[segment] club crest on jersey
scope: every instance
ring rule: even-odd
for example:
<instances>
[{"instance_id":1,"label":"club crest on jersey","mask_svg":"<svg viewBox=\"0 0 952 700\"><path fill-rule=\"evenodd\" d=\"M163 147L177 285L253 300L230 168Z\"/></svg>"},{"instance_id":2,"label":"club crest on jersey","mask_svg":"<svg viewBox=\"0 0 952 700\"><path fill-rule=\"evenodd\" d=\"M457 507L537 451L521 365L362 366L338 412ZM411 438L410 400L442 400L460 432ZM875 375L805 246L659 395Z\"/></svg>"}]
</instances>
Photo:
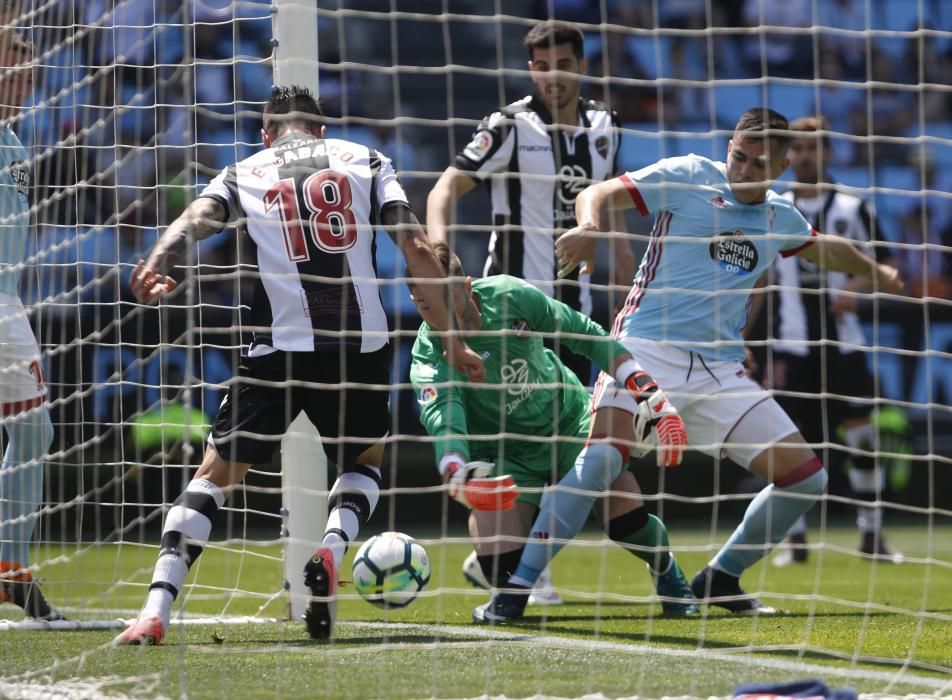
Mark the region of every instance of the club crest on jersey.
<instances>
[{"instance_id":1,"label":"club crest on jersey","mask_svg":"<svg viewBox=\"0 0 952 700\"><path fill-rule=\"evenodd\" d=\"M529 327L527 322L523 319L518 319L513 323L511 327L514 332L515 338L523 339L527 337L529 331Z\"/></svg>"},{"instance_id":2,"label":"club crest on jersey","mask_svg":"<svg viewBox=\"0 0 952 700\"><path fill-rule=\"evenodd\" d=\"M710 244L709 251L711 258L717 262L723 270L737 274L749 273L756 268L759 258L755 244L745 237L742 231L738 229L715 237Z\"/></svg>"},{"instance_id":3,"label":"club crest on jersey","mask_svg":"<svg viewBox=\"0 0 952 700\"><path fill-rule=\"evenodd\" d=\"M431 385L423 386L420 392L418 403L421 405L426 405L433 402L437 397L437 389Z\"/></svg>"},{"instance_id":4,"label":"club crest on jersey","mask_svg":"<svg viewBox=\"0 0 952 700\"><path fill-rule=\"evenodd\" d=\"M31 178L29 168L23 160L16 160L10 166L10 175L16 190L18 199L24 203L28 203L28 198Z\"/></svg>"},{"instance_id":5,"label":"club crest on jersey","mask_svg":"<svg viewBox=\"0 0 952 700\"><path fill-rule=\"evenodd\" d=\"M473 160L482 160L493 144L493 136L491 132L484 130L480 130L475 133L471 141L464 149L464 155Z\"/></svg>"},{"instance_id":6,"label":"club crest on jersey","mask_svg":"<svg viewBox=\"0 0 952 700\"><path fill-rule=\"evenodd\" d=\"M717 208L723 209L727 209L727 204L725 200L719 195L717 195L709 200L711 205Z\"/></svg>"},{"instance_id":7,"label":"club crest on jersey","mask_svg":"<svg viewBox=\"0 0 952 700\"><path fill-rule=\"evenodd\" d=\"M837 233L842 236L846 234L848 229L848 221L844 219L837 219L834 226Z\"/></svg>"},{"instance_id":8,"label":"club crest on jersey","mask_svg":"<svg viewBox=\"0 0 952 700\"><path fill-rule=\"evenodd\" d=\"M598 137L595 141L595 149L602 158L607 158L609 153L610 143L608 136L602 136Z\"/></svg>"}]
</instances>

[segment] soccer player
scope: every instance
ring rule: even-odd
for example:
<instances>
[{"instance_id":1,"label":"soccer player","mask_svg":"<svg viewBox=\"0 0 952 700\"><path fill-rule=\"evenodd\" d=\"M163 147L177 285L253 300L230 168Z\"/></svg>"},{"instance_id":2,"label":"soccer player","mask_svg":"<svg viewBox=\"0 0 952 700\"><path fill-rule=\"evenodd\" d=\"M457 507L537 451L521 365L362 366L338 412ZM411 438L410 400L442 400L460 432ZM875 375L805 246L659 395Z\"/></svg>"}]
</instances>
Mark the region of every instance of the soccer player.
<instances>
[{"instance_id":1,"label":"soccer player","mask_svg":"<svg viewBox=\"0 0 952 700\"><path fill-rule=\"evenodd\" d=\"M579 225L556 242L562 272L581 264L591 270L603 210L635 208L642 215L656 217L649 245L624 309L616 319L612 332L658 382L684 419L691 446L716 458L723 454L770 482L752 501L735 533L691 583L696 598L740 614L776 612L742 590L739 577L784 538L791 525L825 492L827 472L784 411L768 392L748 378L742 365L744 348L741 332L752 287L778 254L803 256L825 268L872 279L874 289L896 292L902 287L897 270L870 259L841 237L818 234L791 202L768 189L787 167L788 122L781 114L757 107L741 115L729 144L726 164L695 155L665 159L645 168L587 188L575 201ZM505 621L521 615L525 597L519 589L531 585L547 561L547 545L533 540L527 545L509 587L473 614L477 621ZM636 412L628 391L609 375L602 374L593 401L596 412L609 407ZM545 503L532 530L553 521L559 541L575 533L563 525L572 511L571 498L554 502L550 513ZM583 451L582 464L568 475L583 476L590 467L608 468L612 477L620 472L621 464L590 461Z\"/></svg>"},{"instance_id":2,"label":"soccer player","mask_svg":"<svg viewBox=\"0 0 952 700\"><path fill-rule=\"evenodd\" d=\"M532 27L522 42L528 52L528 68L536 92L499 109L482 120L469 143L440 177L427 199L427 230L432 239L457 247L449 235L456 200L482 183L488 183L492 201L492 231L484 275L507 274L526 280L547 294L590 316L592 308L590 275L573 273L558 283L554 243L556 235L575 226L575 198L588 184L618 175L617 154L621 135L616 115L605 104L581 98L581 81L588 68L582 31L570 23L549 20ZM627 239L612 238L612 268L610 282L628 288L634 276L634 257ZM592 371L590 361L571 352L557 339L559 358L587 385Z\"/></svg>"},{"instance_id":3,"label":"soccer player","mask_svg":"<svg viewBox=\"0 0 952 700\"><path fill-rule=\"evenodd\" d=\"M882 534L882 507L877 505L885 480L875 454L879 446L871 419L874 384L864 353L856 349L867 345L857 314L857 294L869 292L869 279L824 270L801 255L778 259L770 271L775 285L779 285L772 328L772 359L764 365L766 385L783 393L777 399L810 443L841 442L850 452L849 482L857 498L865 502L857 508L861 553L895 563L902 562L902 555L889 549ZM870 207L863 199L830 186L826 171L832 155L826 122L822 117L805 117L791 122L790 129L795 133L788 155L797 182L785 195L817 229L862 245L876 239L879 226ZM805 518L799 518L790 532L790 545L776 554L773 562L778 565L807 561ZM888 251L880 245L873 250L878 262L891 262ZM827 392L834 396L828 399L806 398Z\"/></svg>"},{"instance_id":4,"label":"soccer player","mask_svg":"<svg viewBox=\"0 0 952 700\"><path fill-rule=\"evenodd\" d=\"M312 638L329 639L335 619L337 575L346 549L375 508L379 495L380 467L390 423L388 327L380 299L374 264L375 222L384 224L403 253L422 299L432 308L437 329L450 329L453 314L444 302L443 273L386 156L362 145L340 140L325 140L322 109L306 88L275 88L265 108L262 133L264 150L222 171L167 230L130 277L136 299L149 304L173 290L177 283L168 274L192 243L222 229L227 222L237 222L246 229L256 258L256 271L240 273L254 290L250 313L254 330L250 346L215 420L201 467L166 516L159 555L148 596L137 621L115 640L120 644L160 643L169 624L172 605L191 567L208 540L214 515L253 464L267 462L291 421L303 410L319 430L327 458L338 465L339 476L329 496L330 512L321 548L303 565L305 582L313 594L304 618ZM442 339L453 366L471 381L482 381L483 361L451 333Z\"/></svg>"},{"instance_id":5,"label":"soccer player","mask_svg":"<svg viewBox=\"0 0 952 700\"><path fill-rule=\"evenodd\" d=\"M0 404L5 446L0 471L0 602L11 602L22 608L28 618L51 621L64 619L48 602L33 576L29 564L29 550L38 507L42 498L45 457L53 440L53 429L47 405L47 389L45 385L39 348L18 293L20 271L23 266L30 227L30 157L11 127L33 89L33 44L9 28L0 31L0 115L3 125L0 135Z\"/></svg>"},{"instance_id":6,"label":"soccer player","mask_svg":"<svg viewBox=\"0 0 952 700\"><path fill-rule=\"evenodd\" d=\"M479 387L463 381L444 360L441 340L431 332L431 313L424 301L416 299L423 320L412 353L411 377L421 409L421 420L434 442L440 473L451 497L471 509L470 527L482 573L492 585L502 586L515 570L547 484L556 482L574 466L583 447L627 464L630 445L654 430L666 467L680 463L681 446L686 440L680 418L651 379L625 349L592 320L517 278L499 274L474 281L464 275L460 262L444 243L434 247L452 284L453 302L471 348L485 357L487 384ZM669 548L666 526L645 508L633 473L622 469L611 482L586 484L596 491L612 490L597 513L609 537L647 563L666 615L683 616L699 612L689 585ZM633 397L635 429L631 415L607 408L602 413L620 415L596 417L599 430L589 436L590 394L542 340L555 332L565 333L565 344L613 374ZM536 528L531 536L544 536Z\"/></svg>"}]
</instances>

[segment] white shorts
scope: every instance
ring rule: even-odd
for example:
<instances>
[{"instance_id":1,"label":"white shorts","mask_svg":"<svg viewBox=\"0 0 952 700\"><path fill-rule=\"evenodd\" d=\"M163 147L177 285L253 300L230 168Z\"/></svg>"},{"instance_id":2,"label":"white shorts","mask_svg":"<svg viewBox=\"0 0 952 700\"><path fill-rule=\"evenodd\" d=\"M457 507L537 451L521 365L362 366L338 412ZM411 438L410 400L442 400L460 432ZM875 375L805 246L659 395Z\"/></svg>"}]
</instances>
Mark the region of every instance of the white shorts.
<instances>
[{"instance_id":1,"label":"white shorts","mask_svg":"<svg viewBox=\"0 0 952 700\"><path fill-rule=\"evenodd\" d=\"M706 360L696 353L683 350L665 343L637 338L618 339L647 373L652 376L678 411L685 423L689 443L692 448L716 457L725 455L742 466L748 467L755 457L772 445L797 431L796 426L770 394L747 376L741 362ZM593 400L593 410L606 407L618 408L634 414L636 408L633 396L610 375L601 373L596 384ZM735 427L745 416L756 422L755 440L729 442ZM752 433L745 424L744 434Z\"/></svg>"},{"instance_id":2,"label":"white shorts","mask_svg":"<svg viewBox=\"0 0 952 700\"><path fill-rule=\"evenodd\" d=\"M23 306L18 297L6 294L0 294L0 408L4 417L17 414L40 405L46 400L47 391L40 361L40 351Z\"/></svg>"}]
</instances>

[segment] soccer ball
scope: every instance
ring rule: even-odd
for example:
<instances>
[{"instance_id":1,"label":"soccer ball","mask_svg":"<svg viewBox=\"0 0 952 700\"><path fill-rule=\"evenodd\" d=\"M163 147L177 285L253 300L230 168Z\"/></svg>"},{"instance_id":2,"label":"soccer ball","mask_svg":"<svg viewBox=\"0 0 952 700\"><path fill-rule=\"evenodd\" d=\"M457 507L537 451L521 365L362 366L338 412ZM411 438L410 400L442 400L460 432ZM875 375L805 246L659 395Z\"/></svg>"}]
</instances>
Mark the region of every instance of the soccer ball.
<instances>
[{"instance_id":1,"label":"soccer ball","mask_svg":"<svg viewBox=\"0 0 952 700\"><path fill-rule=\"evenodd\" d=\"M387 609L405 607L411 603L429 582L431 569L428 557L423 547L410 536L397 532L385 532L371 538L360 547L353 562L352 577L358 593L371 604Z\"/></svg>"}]
</instances>

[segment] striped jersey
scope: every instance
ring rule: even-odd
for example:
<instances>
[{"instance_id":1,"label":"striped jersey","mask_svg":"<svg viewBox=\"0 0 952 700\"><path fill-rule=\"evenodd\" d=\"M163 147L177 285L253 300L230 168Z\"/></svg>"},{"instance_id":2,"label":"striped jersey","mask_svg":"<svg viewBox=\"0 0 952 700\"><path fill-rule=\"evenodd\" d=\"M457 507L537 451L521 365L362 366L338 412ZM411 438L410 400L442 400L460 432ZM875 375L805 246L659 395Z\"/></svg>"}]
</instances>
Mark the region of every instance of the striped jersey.
<instances>
[{"instance_id":1,"label":"striped jersey","mask_svg":"<svg viewBox=\"0 0 952 700\"><path fill-rule=\"evenodd\" d=\"M390 206L410 206L388 158L360 144L334 139L324 140L303 132L289 132L267 148L222 171L200 195L215 198L226 206L230 217L248 233L257 266L251 310L254 331L249 356L263 355L275 351L308 351L345 345L365 353L377 351L388 343L388 324L380 298L375 259L375 227L383 210Z\"/></svg>"},{"instance_id":2,"label":"striped jersey","mask_svg":"<svg viewBox=\"0 0 952 700\"><path fill-rule=\"evenodd\" d=\"M728 183L725 164L692 154L682 157L664 159L651 166L621 176L640 214L656 216L654 227L632 289L613 327L614 334L668 342L675 346L715 360L743 360L744 348L740 333L745 324L751 289L778 254L790 256L809 246L815 231L790 201L769 190L763 203L745 205L735 198Z\"/></svg>"},{"instance_id":3,"label":"striped jersey","mask_svg":"<svg viewBox=\"0 0 952 700\"><path fill-rule=\"evenodd\" d=\"M836 319L829 311L829 306L836 293L849 279L849 274L833 271L822 271L814 262L798 257L777 259L773 269L774 282L779 288L776 294L777 303L773 326L774 349L800 356L807 355L816 342L822 340L839 341L844 344L838 346L840 353L854 352L866 344L865 334L856 313L846 312ZM871 207L862 199L850 194L830 190L816 197L807 198L797 197L793 191L784 192L784 198L792 202L817 230L861 243L875 241L878 225ZM888 252L879 245L874 251L879 262L888 256Z\"/></svg>"},{"instance_id":4,"label":"striped jersey","mask_svg":"<svg viewBox=\"0 0 952 700\"><path fill-rule=\"evenodd\" d=\"M0 294L18 296L19 271L25 259L30 221L30 198L31 175L29 167L29 155L16 134L8 126L0 130Z\"/></svg>"},{"instance_id":5,"label":"striped jersey","mask_svg":"<svg viewBox=\"0 0 952 700\"><path fill-rule=\"evenodd\" d=\"M536 96L528 96L490 114L478 126L469 144L457 156L453 165L478 179L488 182L492 201L493 227L484 275L509 274L526 280L547 294L586 314L591 314L591 296L588 274L579 280L577 272L567 278L565 284L556 285L557 271L554 243L558 235L576 225L574 205L577 195L589 184L607 179L617 173L617 156L620 134L616 115L602 103L579 99L578 122L573 132L554 124L548 108Z\"/></svg>"}]
</instances>

